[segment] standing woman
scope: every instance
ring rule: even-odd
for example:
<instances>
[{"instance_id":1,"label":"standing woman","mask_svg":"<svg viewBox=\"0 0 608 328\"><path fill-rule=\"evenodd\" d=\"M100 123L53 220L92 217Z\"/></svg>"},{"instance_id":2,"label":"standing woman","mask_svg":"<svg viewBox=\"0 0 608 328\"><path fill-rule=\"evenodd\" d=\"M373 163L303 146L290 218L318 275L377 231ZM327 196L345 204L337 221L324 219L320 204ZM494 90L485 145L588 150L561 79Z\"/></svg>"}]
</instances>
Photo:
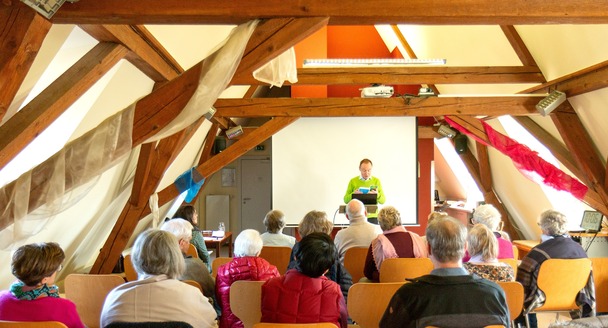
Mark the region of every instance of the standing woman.
<instances>
[{"instance_id":1,"label":"standing woman","mask_svg":"<svg viewBox=\"0 0 608 328\"><path fill-rule=\"evenodd\" d=\"M181 218L186 220L190 222L193 226L191 243L195 246L200 259L204 262L209 270L211 269L211 262L209 254L203 237L201 231L198 226L198 214L195 208L191 205L185 205L180 207L173 217L174 218Z\"/></svg>"},{"instance_id":2,"label":"standing woman","mask_svg":"<svg viewBox=\"0 0 608 328\"><path fill-rule=\"evenodd\" d=\"M62 269L62 263L65 258L64 252L56 242L30 244L19 247L13 254L11 265L13 275L19 280L11 285L10 290L0 292L0 320L13 321L58 321L70 328L81 328L85 326L79 317L74 304L69 300L60 298L58 288L54 283L57 272Z\"/></svg>"}]
</instances>

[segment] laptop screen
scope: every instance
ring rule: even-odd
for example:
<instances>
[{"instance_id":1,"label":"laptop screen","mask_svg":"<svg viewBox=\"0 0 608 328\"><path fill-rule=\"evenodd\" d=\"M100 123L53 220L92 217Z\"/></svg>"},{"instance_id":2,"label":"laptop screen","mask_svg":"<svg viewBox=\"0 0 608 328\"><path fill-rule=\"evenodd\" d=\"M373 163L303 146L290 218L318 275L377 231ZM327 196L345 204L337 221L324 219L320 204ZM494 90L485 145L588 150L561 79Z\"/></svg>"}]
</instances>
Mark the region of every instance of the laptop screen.
<instances>
[{"instance_id":1,"label":"laptop screen","mask_svg":"<svg viewBox=\"0 0 608 328\"><path fill-rule=\"evenodd\" d=\"M363 204L368 205L373 205L377 204L377 194L373 194L369 193L365 194L359 194L353 193L352 195L352 199L356 199L360 200Z\"/></svg>"},{"instance_id":2,"label":"laptop screen","mask_svg":"<svg viewBox=\"0 0 608 328\"><path fill-rule=\"evenodd\" d=\"M592 232L597 232L601 230L603 215L601 212L595 211L584 211L584 212L581 224L581 228L587 231Z\"/></svg>"}]
</instances>

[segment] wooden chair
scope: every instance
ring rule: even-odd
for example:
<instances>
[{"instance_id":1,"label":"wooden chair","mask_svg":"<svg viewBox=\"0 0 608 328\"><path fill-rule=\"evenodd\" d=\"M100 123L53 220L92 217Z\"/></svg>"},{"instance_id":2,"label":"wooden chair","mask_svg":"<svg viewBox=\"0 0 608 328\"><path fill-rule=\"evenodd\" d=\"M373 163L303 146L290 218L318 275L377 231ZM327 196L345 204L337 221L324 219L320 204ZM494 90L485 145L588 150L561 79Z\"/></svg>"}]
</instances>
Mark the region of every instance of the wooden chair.
<instances>
[{"instance_id":1,"label":"wooden chair","mask_svg":"<svg viewBox=\"0 0 608 328\"><path fill-rule=\"evenodd\" d=\"M276 266L280 274L283 275L287 270L292 249L286 246L264 246L261 251L259 256L267 261L271 264Z\"/></svg>"},{"instance_id":2,"label":"wooden chair","mask_svg":"<svg viewBox=\"0 0 608 328\"><path fill-rule=\"evenodd\" d=\"M433 270L433 264L429 258L391 258L383 261L380 270L380 282L402 282L409 278L414 278L428 274Z\"/></svg>"},{"instance_id":3,"label":"wooden chair","mask_svg":"<svg viewBox=\"0 0 608 328\"><path fill-rule=\"evenodd\" d=\"M261 287L266 281L248 281L242 280L240 281L235 281L230 287L230 307L233 313L242 321L245 328L252 328L255 324L260 322L262 314L261 311Z\"/></svg>"},{"instance_id":4,"label":"wooden chair","mask_svg":"<svg viewBox=\"0 0 608 328\"><path fill-rule=\"evenodd\" d=\"M69 274L66 278L64 283L65 289L65 297L75 303L77 311L84 324L88 327L99 327L101 311L106 297L111 290L125 282L122 276L115 274Z\"/></svg>"},{"instance_id":5,"label":"wooden chair","mask_svg":"<svg viewBox=\"0 0 608 328\"><path fill-rule=\"evenodd\" d=\"M589 258L592 262L594 280L596 300L596 312L608 312L608 297L600 297L600 295L608 295L608 258Z\"/></svg>"},{"instance_id":6,"label":"wooden chair","mask_svg":"<svg viewBox=\"0 0 608 328\"><path fill-rule=\"evenodd\" d=\"M203 294L203 290L202 287L197 281L191 280L181 280L182 282L195 287L198 288Z\"/></svg>"},{"instance_id":7,"label":"wooden chair","mask_svg":"<svg viewBox=\"0 0 608 328\"><path fill-rule=\"evenodd\" d=\"M574 310L578 310L579 308L576 303L577 294L584 288L588 280L591 270L591 260L587 258L579 259L550 259L543 262L540 267L537 280L537 285L540 290L544 292L546 299L543 305L530 311L526 308L526 322L529 327L529 322L528 314L535 312L556 312L556 321L559 316L559 312Z\"/></svg>"},{"instance_id":8,"label":"wooden chair","mask_svg":"<svg viewBox=\"0 0 608 328\"><path fill-rule=\"evenodd\" d=\"M510 281L508 282L497 282L505 293L509 311L509 317L513 327L516 327L513 322L521 313L523 309L524 295L524 291L523 287L520 282L514 281Z\"/></svg>"},{"instance_id":9,"label":"wooden chair","mask_svg":"<svg viewBox=\"0 0 608 328\"><path fill-rule=\"evenodd\" d=\"M357 283L360 279L364 277L364 270L365 262L368 250L368 247L351 247L345 252L344 259L344 266L351 275L353 283Z\"/></svg>"},{"instance_id":10,"label":"wooden chair","mask_svg":"<svg viewBox=\"0 0 608 328\"><path fill-rule=\"evenodd\" d=\"M404 280L400 282L380 283L356 283L351 286L349 290L347 304L348 312L351 318L356 324L362 328L377 328L380 321L392 297L401 286L406 283Z\"/></svg>"},{"instance_id":11,"label":"wooden chair","mask_svg":"<svg viewBox=\"0 0 608 328\"><path fill-rule=\"evenodd\" d=\"M138 275L133 266L131 259L131 255L129 254L125 256L124 257L124 265L125 277L127 281L134 281L138 280Z\"/></svg>"},{"instance_id":12,"label":"wooden chair","mask_svg":"<svg viewBox=\"0 0 608 328\"><path fill-rule=\"evenodd\" d=\"M513 258L517 260L519 260L519 250L516 245L512 245L513 251Z\"/></svg>"},{"instance_id":13,"label":"wooden chair","mask_svg":"<svg viewBox=\"0 0 608 328\"><path fill-rule=\"evenodd\" d=\"M499 262L507 263L508 264L513 268L514 272L514 278L516 277L518 266L519 263L517 259L513 258L506 258L504 259L498 259Z\"/></svg>"},{"instance_id":14,"label":"wooden chair","mask_svg":"<svg viewBox=\"0 0 608 328\"><path fill-rule=\"evenodd\" d=\"M192 256L194 258L199 258L199 255L197 250L195 246L191 243L190 242L188 252L187 250L186 255Z\"/></svg>"},{"instance_id":15,"label":"wooden chair","mask_svg":"<svg viewBox=\"0 0 608 328\"><path fill-rule=\"evenodd\" d=\"M215 278L217 277L217 271L220 266L231 261L234 258L230 257L216 257L212 262L212 277Z\"/></svg>"},{"instance_id":16,"label":"wooden chair","mask_svg":"<svg viewBox=\"0 0 608 328\"><path fill-rule=\"evenodd\" d=\"M67 328L66 324L56 321L51 321L29 322L6 321L0 321L0 328Z\"/></svg>"},{"instance_id":17,"label":"wooden chair","mask_svg":"<svg viewBox=\"0 0 608 328\"><path fill-rule=\"evenodd\" d=\"M325 323L258 323L253 326L253 328L339 328L335 324L331 323L323 322Z\"/></svg>"}]
</instances>

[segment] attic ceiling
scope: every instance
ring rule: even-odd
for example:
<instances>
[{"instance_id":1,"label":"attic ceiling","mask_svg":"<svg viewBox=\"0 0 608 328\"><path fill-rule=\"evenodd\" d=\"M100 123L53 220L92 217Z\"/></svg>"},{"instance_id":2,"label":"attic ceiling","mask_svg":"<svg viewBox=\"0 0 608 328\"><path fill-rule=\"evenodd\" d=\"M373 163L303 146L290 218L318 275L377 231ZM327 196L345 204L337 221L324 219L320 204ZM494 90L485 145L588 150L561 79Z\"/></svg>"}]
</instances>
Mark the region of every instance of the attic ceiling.
<instances>
[{"instance_id":1,"label":"attic ceiling","mask_svg":"<svg viewBox=\"0 0 608 328\"><path fill-rule=\"evenodd\" d=\"M20 2L8 0L0 4L0 73L0 119L7 113L52 24L75 24L100 42L46 89L0 126L0 169L5 165L121 59L126 59L156 83L154 89L136 103L132 147L142 147L132 196L91 272L107 272L113 266L137 220L148 213L147 196L158 187L160 177L203 120L198 120L189 128L154 145L141 143L157 132L181 111L193 93L208 53L193 54L176 50L188 37L204 28L209 37L206 42L217 44L233 26L254 19L262 19L252 36L230 85L242 87L243 98L218 100L197 169L202 176L209 176L300 117L385 116L451 117L475 131L480 139L486 138L476 117L515 116L556 154L567 168L590 188L585 202L608 215L608 191L605 164L573 107L567 101L550 116L562 139L555 139L531 119L538 115L535 106L545 93L556 88L572 97L605 88L608 82L608 60L590 50L585 67L568 66L568 72L539 66L533 54L543 51L538 45L528 48L519 31L524 31L542 47L542 35L557 30L563 25L576 24L575 28L607 29L608 18L604 1L563 2L517 1L502 3L482 1L377 1L371 6L369 2L353 1L330 2L319 0L291 2L271 0L262 5L253 1L204 2L189 0L174 2L160 1L84 0L65 4L49 22ZM252 98L260 83L252 78L253 71L321 29L329 26L382 24L395 33L392 41L404 56L446 58L449 65L440 67L362 68L298 68L298 85L357 85L381 82L393 85L428 85L441 95L410 103L401 98L371 99L341 97L319 98ZM488 202L500 204L493 192L487 150L479 143L476 152L462 155ZM216 135L237 124L235 119L256 118L264 123L249 130L224 152L212 156L211 148ZM159 203L164 204L179 195L174 185L159 191ZM433 131L420 127L419 137L434 137ZM489 39L470 39L475 34L499 36ZM502 49L483 56L483 52L496 47ZM11 223L11 218L3 218L2 228Z\"/></svg>"}]
</instances>

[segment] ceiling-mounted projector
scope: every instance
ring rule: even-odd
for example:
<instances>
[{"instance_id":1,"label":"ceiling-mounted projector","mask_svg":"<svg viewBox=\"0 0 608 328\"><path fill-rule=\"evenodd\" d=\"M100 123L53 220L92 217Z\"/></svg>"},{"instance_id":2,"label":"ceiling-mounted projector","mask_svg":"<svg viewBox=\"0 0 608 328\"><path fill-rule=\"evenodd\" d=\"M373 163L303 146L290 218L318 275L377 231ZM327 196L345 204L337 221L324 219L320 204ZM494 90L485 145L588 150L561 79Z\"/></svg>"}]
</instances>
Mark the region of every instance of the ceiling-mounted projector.
<instances>
[{"instance_id":1,"label":"ceiling-mounted projector","mask_svg":"<svg viewBox=\"0 0 608 328\"><path fill-rule=\"evenodd\" d=\"M364 98L388 98L394 95L394 89L392 86L378 85L373 85L371 86L360 89L361 91L361 97Z\"/></svg>"}]
</instances>

